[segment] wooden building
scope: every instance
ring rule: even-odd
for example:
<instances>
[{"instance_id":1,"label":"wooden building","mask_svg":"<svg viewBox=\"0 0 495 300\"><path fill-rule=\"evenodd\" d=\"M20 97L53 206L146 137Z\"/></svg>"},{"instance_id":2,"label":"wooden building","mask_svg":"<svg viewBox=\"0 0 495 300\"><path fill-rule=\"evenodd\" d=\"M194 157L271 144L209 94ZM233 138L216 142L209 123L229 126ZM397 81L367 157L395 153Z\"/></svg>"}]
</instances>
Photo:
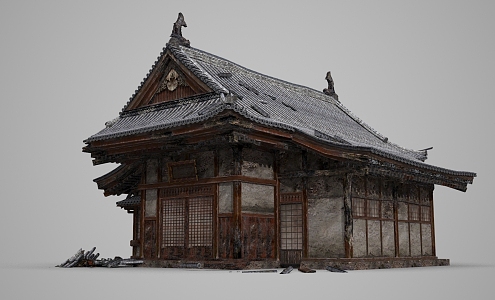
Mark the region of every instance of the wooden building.
<instances>
[{"instance_id":1,"label":"wooden building","mask_svg":"<svg viewBox=\"0 0 495 300\"><path fill-rule=\"evenodd\" d=\"M435 265L447 265L449 260L436 258L433 204L434 185L442 185L465 192L476 173L450 170L426 164L427 150L416 151L403 148L389 141L355 116L338 101L330 74L326 75L329 87L322 92L257 73L225 59L191 47L179 29L186 24L180 13L170 40L141 84L117 118L107 123L104 129L85 140L84 152L90 153L94 164L120 163L116 169L94 180L105 196L127 194L126 199L116 203L133 215L132 257L145 259L146 265L173 267L185 262L199 262L209 268L256 268L303 264L311 268L323 268L328 265L349 269L380 268Z\"/></svg>"}]
</instances>

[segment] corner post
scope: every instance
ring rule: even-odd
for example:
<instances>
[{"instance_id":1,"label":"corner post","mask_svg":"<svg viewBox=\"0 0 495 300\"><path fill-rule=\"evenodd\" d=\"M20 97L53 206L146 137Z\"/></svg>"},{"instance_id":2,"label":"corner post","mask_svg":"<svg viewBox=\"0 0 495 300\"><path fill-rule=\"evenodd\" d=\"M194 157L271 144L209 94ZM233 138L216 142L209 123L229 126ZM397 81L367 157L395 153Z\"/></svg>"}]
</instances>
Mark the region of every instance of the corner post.
<instances>
[{"instance_id":1,"label":"corner post","mask_svg":"<svg viewBox=\"0 0 495 300\"><path fill-rule=\"evenodd\" d=\"M344 175L343 187L344 195L343 199L344 201L344 236L345 258L352 258L352 240L353 230L352 207L352 173L348 173Z\"/></svg>"},{"instance_id":2,"label":"corner post","mask_svg":"<svg viewBox=\"0 0 495 300\"><path fill-rule=\"evenodd\" d=\"M233 184L233 249L233 256L236 260L242 258L242 230L241 197L242 199L241 190L241 181L234 181ZM233 154L233 175L241 175L242 169L242 146L236 145L232 146Z\"/></svg>"}]
</instances>

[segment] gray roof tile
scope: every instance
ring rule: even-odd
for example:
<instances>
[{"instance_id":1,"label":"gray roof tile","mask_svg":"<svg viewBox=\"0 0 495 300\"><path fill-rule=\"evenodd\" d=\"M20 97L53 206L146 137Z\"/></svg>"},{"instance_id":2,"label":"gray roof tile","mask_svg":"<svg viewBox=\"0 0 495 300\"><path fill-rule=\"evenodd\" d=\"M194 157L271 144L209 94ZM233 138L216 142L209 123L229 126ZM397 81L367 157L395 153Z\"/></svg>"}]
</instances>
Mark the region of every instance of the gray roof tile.
<instances>
[{"instance_id":1,"label":"gray roof tile","mask_svg":"<svg viewBox=\"0 0 495 300\"><path fill-rule=\"evenodd\" d=\"M426 158L426 151L417 151L406 149L394 144L351 113L347 108L334 98L316 90L261 74L209 53L193 48L168 44L161 55L169 49L176 58L196 76L211 88L214 92L206 95L198 96L130 111L124 111L128 104L124 108L119 117L112 124L84 141L88 143L94 141L136 134L205 121L226 109L231 109L255 122L269 126L299 132L321 141L345 148L362 150L420 167L441 171L457 175L476 176L474 173L453 171L432 166L423 163ZM224 98L229 94L237 96L235 103L228 103Z\"/></svg>"}]
</instances>

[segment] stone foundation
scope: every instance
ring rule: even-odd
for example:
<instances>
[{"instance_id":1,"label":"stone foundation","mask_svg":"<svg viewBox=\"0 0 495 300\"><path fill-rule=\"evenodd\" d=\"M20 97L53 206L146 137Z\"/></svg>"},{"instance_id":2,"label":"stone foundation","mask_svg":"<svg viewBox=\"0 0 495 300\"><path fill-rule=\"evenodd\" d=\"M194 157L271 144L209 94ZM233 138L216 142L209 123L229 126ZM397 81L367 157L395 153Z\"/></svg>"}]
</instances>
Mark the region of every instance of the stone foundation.
<instances>
[{"instance_id":1,"label":"stone foundation","mask_svg":"<svg viewBox=\"0 0 495 300\"><path fill-rule=\"evenodd\" d=\"M394 268L424 267L433 266L450 266L450 259L439 259L435 257L394 258L382 257L384 258L361 258L347 259L343 258L325 259L304 259L300 265L311 269L322 270L329 266L345 270L387 269ZM240 260L221 260L199 261L163 260L145 260L141 267L172 268L189 268L212 269L239 270L267 269L282 268L279 261L273 260L262 260L258 261Z\"/></svg>"},{"instance_id":2,"label":"stone foundation","mask_svg":"<svg viewBox=\"0 0 495 300\"><path fill-rule=\"evenodd\" d=\"M371 258L337 259L306 259L301 262L301 265L313 269L324 269L328 266L330 266L345 270L354 270L377 269L402 268L436 266L449 266L450 262L449 259L439 259L436 257L416 257L404 258L406 257L396 258L385 257L381 258Z\"/></svg>"}]
</instances>

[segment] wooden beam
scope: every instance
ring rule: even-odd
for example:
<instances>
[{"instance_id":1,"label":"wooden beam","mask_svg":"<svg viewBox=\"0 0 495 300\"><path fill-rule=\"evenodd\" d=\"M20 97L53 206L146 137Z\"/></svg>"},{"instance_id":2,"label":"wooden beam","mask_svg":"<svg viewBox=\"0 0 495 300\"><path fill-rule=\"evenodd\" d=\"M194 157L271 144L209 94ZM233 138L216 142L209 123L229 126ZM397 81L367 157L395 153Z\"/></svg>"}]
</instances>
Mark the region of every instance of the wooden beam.
<instances>
[{"instance_id":1,"label":"wooden beam","mask_svg":"<svg viewBox=\"0 0 495 300\"><path fill-rule=\"evenodd\" d=\"M344 198L343 196L344 204L344 238L345 258L352 258L353 254L352 253L352 244L353 228L352 205L352 174L348 173L343 176L343 192Z\"/></svg>"}]
</instances>

